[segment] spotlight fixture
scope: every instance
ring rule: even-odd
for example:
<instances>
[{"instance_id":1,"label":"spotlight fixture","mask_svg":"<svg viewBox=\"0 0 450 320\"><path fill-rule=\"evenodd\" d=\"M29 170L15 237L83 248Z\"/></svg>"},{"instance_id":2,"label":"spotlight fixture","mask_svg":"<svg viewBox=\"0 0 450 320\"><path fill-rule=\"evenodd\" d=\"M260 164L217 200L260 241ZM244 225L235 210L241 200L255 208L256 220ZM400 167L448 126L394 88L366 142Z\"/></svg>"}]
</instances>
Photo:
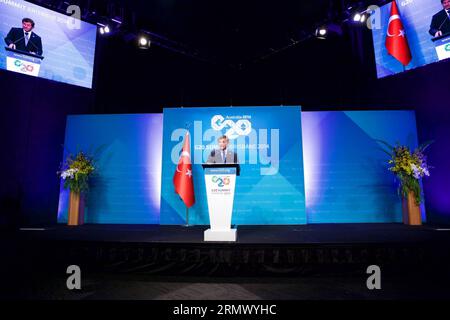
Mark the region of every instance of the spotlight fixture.
<instances>
[{"instance_id":1,"label":"spotlight fixture","mask_svg":"<svg viewBox=\"0 0 450 320\"><path fill-rule=\"evenodd\" d=\"M149 39L148 38L144 36L140 36L138 40L138 47L141 49L147 49L149 48L151 43Z\"/></svg>"},{"instance_id":2,"label":"spotlight fixture","mask_svg":"<svg viewBox=\"0 0 450 320\"><path fill-rule=\"evenodd\" d=\"M364 13L362 16L361 14L360 22L363 23L365 22L367 17L366 16Z\"/></svg>"},{"instance_id":3,"label":"spotlight fixture","mask_svg":"<svg viewBox=\"0 0 450 320\"><path fill-rule=\"evenodd\" d=\"M366 11L358 12L357 12L353 15L352 20L355 23L359 23L363 24L367 19L368 14L368 10L364 10Z\"/></svg>"},{"instance_id":4,"label":"spotlight fixture","mask_svg":"<svg viewBox=\"0 0 450 320\"><path fill-rule=\"evenodd\" d=\"M361 19L362 17L360 13L355 13L353 17L353 21L356 22L361 22Z\"/></svg>"},{"instance_id":5,"label":"spotlight fixture","mask_svg":"<svg viewBox=\"0 0 450 320\"><path fill-rule=\"evenodd\" d=\"M343 30L341 25L337 23L333 22L328 22L323 24L322 24L317 27L314 34L317 39L329 39L327 38L342 36L343 34Z\"/></svg>"},{"instance_id":6,"label":"spotlight fixture","mask_svg":"<svg viewBox=\"0 0 450 320\"><path fill-rule=\"evenodd\" d=\"M142 37L141 37L139 41L140 45L145 46L147 45L148 40L146 38Z\"/></svg>"},{"instance_id":7,"label":"spotlight fixture","mask_svg":"<svg viewBox=\"0 0 450 320\"><path fill-rule=\"evenodd\" d=\"M317 27L315 34L316 37L320 39L325 39L327 35L328 31L326 27L327 26L322 26L318 28Z\"/></svg>"},{"instance_id":8,"label":"spotlight fixture","mask_svg":"<svg viewBox=\"0 0 450 320\"><path fill-rule=\"evenodd\" d=\"M111 31L110 27L108 25L98 24L99 28L99 31L101 35L109 34Z\"/></svg>"}]
</instances>

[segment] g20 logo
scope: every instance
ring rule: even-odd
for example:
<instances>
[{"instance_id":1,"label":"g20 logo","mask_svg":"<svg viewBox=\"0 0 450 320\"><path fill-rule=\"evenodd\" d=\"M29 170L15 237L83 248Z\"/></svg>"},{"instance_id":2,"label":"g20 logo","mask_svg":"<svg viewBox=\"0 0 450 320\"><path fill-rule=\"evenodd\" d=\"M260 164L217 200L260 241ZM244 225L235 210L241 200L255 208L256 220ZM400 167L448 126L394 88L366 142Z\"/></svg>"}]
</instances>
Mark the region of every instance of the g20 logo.
<instances>
[{"instance_id":1,"label":"g20 logo","mask_svg":"<svg viewBox=\"0 0 450 320\"><path fill-rule=\"evenodd\" d=\"M448 44L444 47L445 51L450 51L450 44Z\"/></svg>"},{"instance_id":2,"label":"g20 logo","mask_svg":"<svg viewBox=\"0 0 450 320\"><path fill-rule=\"evenodd\" d=\"M227 176L221 177L213 176L212 178L212 182L216 184L217 184L218 187L223 187L230 184L230 178Z\"/></svg>"},{"instance_id":3,"label":"g20 logo","mask_svg":"<svg viewBox=\"0 0 450 320\"><path fill-rule=\"evenodd\" d=\"M244 136L249 135L252 129L252 126L250 121L246 119L240 119L235 122L230 119L226 119L221 115L214 115L211 120L211 126L213 130L219 131L225 128L227 130L225 134L229 139L234 139L240 136Z\"/></svg>"},{"instance_id":4,"label":"g20 logo","mask_svg":"<svg viewBox=\"0 0 450 320\"><path fill-rule=\"evenodd\" d=\"M33 65L29 65L25 64L21 61L20 60L16 60L15 59L14 64L17 68L21 68L21 71L24 72L33 72L34 68Z\"/></svg>"}]
</instances>

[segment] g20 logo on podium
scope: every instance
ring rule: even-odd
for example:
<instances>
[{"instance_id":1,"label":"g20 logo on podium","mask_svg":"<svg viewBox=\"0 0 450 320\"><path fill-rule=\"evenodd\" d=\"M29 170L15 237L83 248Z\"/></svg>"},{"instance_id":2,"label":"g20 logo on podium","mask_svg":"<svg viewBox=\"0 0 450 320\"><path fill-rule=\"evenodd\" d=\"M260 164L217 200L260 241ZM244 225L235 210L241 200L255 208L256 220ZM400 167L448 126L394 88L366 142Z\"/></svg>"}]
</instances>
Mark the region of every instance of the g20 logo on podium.
<instances>
[{"instance_id":1,"label":"g20 logo on podium","mask_svg":"<svg viewBox=\"0 0 450 320\"><path fill-rule=\"evenodd\" d=\"M237 118L236 122L228 117L226 119L221 115L214 115L211 120L211 126L213 130L219 131L223 129L227 129L225 135L230 139L235 139L241 136L245 136L251 133L252 127L251 122L243 117L232 117Z\"/></svg>"},{"instance_id":2,"label":"g20 logo on podium","mask_svg":"<svg viewBox=\"0 0 450 320\"><path fill-rule=\"evenodd\" d=\"M212 176L211 180L212 180L213 183L217 184L218 187L222 187L226 186L230 184L230 177L226 176L219 177L217 176Z\"/></svg>"},{"instance_id":3,"label":"g20 logo on podium","mask_svg":"<svg viewBox=\"0 0 450 320\"><path fill-rule=\"evenodd\" d=\"M17 67L21 72L26 73L32 73L34 69L33 65L29 64L28 65L24 63L23 62L23 61L16 59L14 62L15 67Z\"/></svg>"}]
</instances>

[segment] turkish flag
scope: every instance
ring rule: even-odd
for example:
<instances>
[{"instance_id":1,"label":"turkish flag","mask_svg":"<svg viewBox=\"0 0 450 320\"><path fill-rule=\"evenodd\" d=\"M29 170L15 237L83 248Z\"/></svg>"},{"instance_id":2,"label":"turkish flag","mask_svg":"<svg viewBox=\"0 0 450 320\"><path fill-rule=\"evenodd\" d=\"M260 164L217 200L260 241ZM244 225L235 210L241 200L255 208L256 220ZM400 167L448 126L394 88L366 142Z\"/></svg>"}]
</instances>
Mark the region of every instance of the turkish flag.
<instances>
[{"instance_id":1,"label":"turkish flag","mask_svg":"<svg viewBox=\"0 0 450 320\"><path fill-rule=\"evenodd\" d=\"M191 158L189 133L186 133L182 150L176 170L173 178L173 182L175 191L181 198L185 204L188 208L192 206L195 202L194 190L193 186L192 175L192 169Z\"/></svg>"},{"instance_id":2,"label":"turkish flag","mask_svg":"<svg viewBox=\"0 0 450 320\"><path fill-rule=\"evenodd\" d=\"M410 50L403 25L400 16L396 1L392 1L391 10L389 19L388 24L385 45L389 54L391 55L405 66L409 64L412 58Z\"/></svg>"}]
</instances>

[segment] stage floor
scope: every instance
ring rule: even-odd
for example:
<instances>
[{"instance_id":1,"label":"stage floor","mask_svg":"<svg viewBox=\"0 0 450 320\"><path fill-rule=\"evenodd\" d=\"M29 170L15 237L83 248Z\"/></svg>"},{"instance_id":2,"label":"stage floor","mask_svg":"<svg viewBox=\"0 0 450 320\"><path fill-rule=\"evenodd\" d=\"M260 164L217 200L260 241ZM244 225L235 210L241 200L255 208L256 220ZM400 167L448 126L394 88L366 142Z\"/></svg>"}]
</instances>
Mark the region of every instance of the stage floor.
<instances>
[{"instance_id":1,"label":"stage floor","mask_svg":"<svg viewBox=\"0 0 450 320\"><path fill-rule=\"evenodd\" d=\"M366 276L366 267L374 264L382 267L384 278L402 276L408 279L424 278L430 285L429 293L436 287L428 277L436 275L450 280L450 229L434 227L429 225L415 227L399 224L328 224L269 226L238 226L238 241L234 243L204 243L203 238L204 226L116 225L85 225L77 227L57 225L35 230L24 229L1 235L0 248L4 263L0 265L12 279L21 279L23 274L30 274L36 279L50 279L57 274L64 276L68 265L76 264L82 268L85 275L130 275L202 277L249 277L255 279L266 277L293 277L302 276L337 277L353 275Z\"/></svg>"},{"instance_id":2,"label":"stage floor","mask_svg":"<svg viewBox=\"0 0 450 320\"><path fill-rule=\"evenodd\" d=\"M442 228L430 226L409 226L398 223L390 224L322 224L270 226L266 225L250 226L237 226L238 236L236 245L243 244L342 244L413 243L425 243L429 242L440 243L450 242L450 228ZM22 228L17 235L21 238L29 238L47 240L58 240L100 242L122 242L129 243L204 244L203 233L207 226L189 226L191 227L160 225L121 225L87 224L82 226L74 227L63 225L57 225L49 227L32 229L28 228Z\"/></svg>"}]
</instances>

